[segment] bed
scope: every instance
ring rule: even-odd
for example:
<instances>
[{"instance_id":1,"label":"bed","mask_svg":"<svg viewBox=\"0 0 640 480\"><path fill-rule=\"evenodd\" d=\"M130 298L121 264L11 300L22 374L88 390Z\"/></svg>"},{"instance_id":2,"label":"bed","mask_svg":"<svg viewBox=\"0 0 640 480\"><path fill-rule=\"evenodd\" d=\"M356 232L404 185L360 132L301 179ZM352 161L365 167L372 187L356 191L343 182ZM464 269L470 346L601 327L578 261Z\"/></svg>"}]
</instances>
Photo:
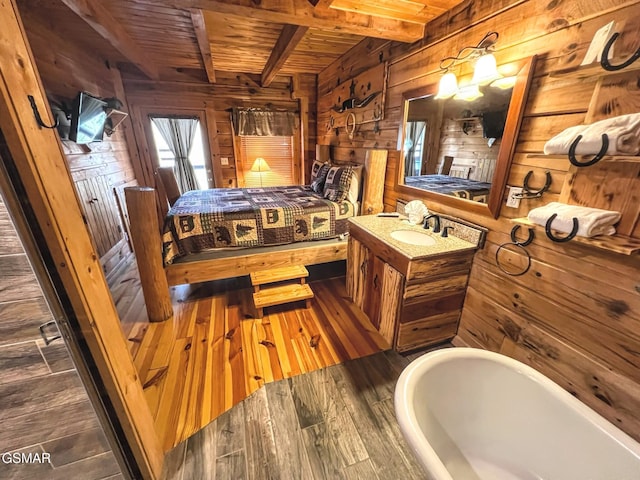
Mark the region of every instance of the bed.
<instances>
[{"instance_id":1,"label":"bed","mask_svg":"<svg viewBox=\"0 0 640 480\"><path fill-rule=\"evenodd\" d=\"M166 265L186 256L214 248L239 248L271 246L339 237L348 233L348 219L356 214L358 205L345 200L341 202L333 202L313 191L309 185L295 185L291 186L256 188L226 188L191 191L179 197L168 212L163 229L163 259Z\"/></svg>"},{"instance_id":2,"label":"bed","mask_svg":"<svg viewBox=\"0 0 640 480\"><path fill-rule=\"evenodd\" d=\"M450 195L475 201L477 202L486 203L491 186L491 183L477 181L465 178L454 177L446 175L441 175L436 174L430 175L411 176L405 177L405 184L408 186L443 194Z\"/></svg>"},{"instance_id":3,"label":"bed","mask_svg":"<svg viewBox=\"0 0 640 480\"><path fill-rule=\"evenodd\" d=\"M308 197L308 186L275 187L244 190L262 190L251 200L251 192L244 192L240 189L215 189L201 193L188 193L175 200L172 209L179 217L167 217L163 208L171 197L158 180L157 190L149 187L130 187L125 189L130 232L150 321L163 321L173 316L168 286L193 283L247 275L252 272L291 265L310 265L346 259L348 243L345 238L349 216L354 216L357 207L349 202L338 204ZM367 150L363 162L360 209L361 214L381 213L387 150ZM240 204L262 203L268 208L251 213L238 211L222 213L219 208L221 203L232 203L237 200ZM282 223L282 228L261 234L253 225L269 222ZM289 222L286 229L282 217L295 214L307 221L307 229L299 222ZM318 146L316 158L323 161L330 158L328 146ZM188 240L181 247L175 236L182 230L187 231ZM285 204L272 203L276 193L284 199ZM296 204L297 200L310 205L306 212ZM308 228L309 222L316 218L316 228Z\"/></svg>"}]
</instances>

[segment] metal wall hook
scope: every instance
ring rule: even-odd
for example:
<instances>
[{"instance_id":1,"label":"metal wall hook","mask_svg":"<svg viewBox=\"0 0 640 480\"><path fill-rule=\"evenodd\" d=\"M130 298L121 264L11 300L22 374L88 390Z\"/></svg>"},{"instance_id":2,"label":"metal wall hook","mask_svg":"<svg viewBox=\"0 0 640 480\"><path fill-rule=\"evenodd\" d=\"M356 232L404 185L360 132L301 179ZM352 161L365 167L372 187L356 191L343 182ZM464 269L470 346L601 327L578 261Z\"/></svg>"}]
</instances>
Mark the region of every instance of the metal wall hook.
<instances>
[{"instance_id":1,"label":"metal wall hook","mask_svg":"<svg viewBox=\"0 0 640 480\"><path fill-rule=\"evenodd\" d=\"M612 65L609 61L608 56L609 56L609 52L614 43L619 36L619 32L615 32L611 37L606 44L602 52L601 61L600 61L602 68L608 71L615 71L623 69L627 67L637 60L640 56L640 48L638 48L634 54L628 59L624 62L620 64L616 65Z\"/></svg>"},{"instance_id":2,"label":"metal wall hook","mask_svg":"<svg viewBox=\"0 0 640 480\"><path fill-rule=\"evenodd\" d=\"M528 182L533 174L533 171L529 171L525 177L523 183L523 187L524 192L522 193L513 194L513 197L523 199L527 199L540 198L544 192L548 191L552 182L552 177L550 171L545 172L546 176L546 180L544 186L538 190L532 190L529 186Z\"/></svg>"},{"instance_id":3,"label":"metal wall hook","mask_svg":"<svg viewBox=\"0 0 640 480\"><path fill-rule=\"evenodd\" d=\"M577 218L573 216L573 224L572 231L565 237L558 237L553 234L551 228L552 223L558 215L554 213L547 221L545 225L545 232L548 238L553 241L559 243L567 242L575 237L578 231L579 227L579 223Z\"/></svg>"},{"instance_id":4,"label":"metal wall hook","mask_svg":"<svg viewBox=\"0 0 640 480\"><path fill-rule=\"evenodd\" d=\"M39 113L34 97L28 94L28 98L36 120L39 127L42 128L53 129L58 127L59 123L59 119L57 117L54 124L50 126L45 124L42 119Z\"/></svg>"},{"instance_id":5,"label":"metal wall hook","mask_svg":"<svg viewBox=\"0 0 640 480\"><path fill-rule=\"evenodd\" d=\"M516 235L521 226L522 225L515 225L512 229L510 235L513 244L524 247L529 245L533 241L535 236L535 232L533 228L528 228L528 238L524 241L518 241Z\"/></svg>"},{"instance_id":6,"label":"metal wall hook","mask_svg":"<svg viewBox=\"0 0 640 480\"><path fill-rule=\"evenodd\" d=\"M568 152L568 157L571 164L577 167L583 167L590 166L596 163L602 159L605 155L608 149L609 145L609 139L607 134L603 132L602 137L602 147L599 152L595 155L593 159L583 162L578 161L575 156L576 149L581 139L583 138L582 135L578 135L571 145Z\"/></svg>"}]
</instances>

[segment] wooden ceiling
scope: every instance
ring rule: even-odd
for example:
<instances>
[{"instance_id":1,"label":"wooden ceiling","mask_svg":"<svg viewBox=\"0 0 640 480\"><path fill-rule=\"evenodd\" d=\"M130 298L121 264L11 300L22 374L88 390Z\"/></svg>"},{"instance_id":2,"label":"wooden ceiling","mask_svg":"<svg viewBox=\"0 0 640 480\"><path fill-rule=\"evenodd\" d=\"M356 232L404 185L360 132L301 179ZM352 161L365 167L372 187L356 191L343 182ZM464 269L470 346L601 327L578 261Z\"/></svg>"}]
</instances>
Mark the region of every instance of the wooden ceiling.
<instances>
[{"instance_id":1,"label":"wooden ceiling","mask_svg":"<svg viewBox=\"0 0 640 480\"><path fill-rule=\"evenodd\" d=\"M266 86L279 74L318 73L367 36L403 42L412 42L424 37L425 23L457 4L460 0L133 0L48 0L17 0L21 13L32 16L37 10L40 24L50 22L52 27L64 32L66 38L82 45L90 45L93 51L112 61L133 64L139 72L152 79L169 78L176 72L191 72L193 77L216 83L216 71L261 75L261 85Z\"/></svg>"}]
</instances>

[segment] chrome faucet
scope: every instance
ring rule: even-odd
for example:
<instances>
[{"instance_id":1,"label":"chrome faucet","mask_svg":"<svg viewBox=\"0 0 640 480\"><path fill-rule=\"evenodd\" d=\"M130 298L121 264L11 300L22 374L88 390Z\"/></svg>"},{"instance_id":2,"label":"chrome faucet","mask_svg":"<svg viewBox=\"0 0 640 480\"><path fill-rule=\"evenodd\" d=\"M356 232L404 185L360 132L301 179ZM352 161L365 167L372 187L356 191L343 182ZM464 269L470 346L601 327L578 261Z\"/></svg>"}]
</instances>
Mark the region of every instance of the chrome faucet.
<instances>
[{"instance_id":1,"label":"chrome faucet","mask_svg":"<svg viewBox=\"0 0 640 480\"><path fill-rule=\"evenodd\" d=\"M423 228L425 229L429 229L430 227L429 221L432 217L436 220L434 222L433 233L439 233L440 231L440 218L437 214L432 214L425 217L424 222Z\"/></svg>"}]
</instances>

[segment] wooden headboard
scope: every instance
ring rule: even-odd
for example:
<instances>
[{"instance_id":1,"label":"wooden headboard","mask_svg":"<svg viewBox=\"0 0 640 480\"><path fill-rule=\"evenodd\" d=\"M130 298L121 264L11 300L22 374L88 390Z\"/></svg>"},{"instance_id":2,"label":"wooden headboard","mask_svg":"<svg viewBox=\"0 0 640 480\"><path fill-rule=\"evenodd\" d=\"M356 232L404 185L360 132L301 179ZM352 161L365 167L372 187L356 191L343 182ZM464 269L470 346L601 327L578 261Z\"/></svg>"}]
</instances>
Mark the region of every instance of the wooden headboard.
<instances>
[{"instance_id":1,"label":"wooden headboard","mask_svg":"<svg viewBox=\"0 0 640 480\"><path fill-rule=\"evenodd\" d=\"M388 152L387 150L375 149L367 150L365 156L364 162L359 162L356 158L351 162L341 162L331 158L331 145L316 145L316 159L320 161L330 161L336 164L354 163L355 164L363 164L363 181L361 201L361 213L365 215L381 213L383 210L383 204L384 184Z\"/></svg>"}]
</instances>

